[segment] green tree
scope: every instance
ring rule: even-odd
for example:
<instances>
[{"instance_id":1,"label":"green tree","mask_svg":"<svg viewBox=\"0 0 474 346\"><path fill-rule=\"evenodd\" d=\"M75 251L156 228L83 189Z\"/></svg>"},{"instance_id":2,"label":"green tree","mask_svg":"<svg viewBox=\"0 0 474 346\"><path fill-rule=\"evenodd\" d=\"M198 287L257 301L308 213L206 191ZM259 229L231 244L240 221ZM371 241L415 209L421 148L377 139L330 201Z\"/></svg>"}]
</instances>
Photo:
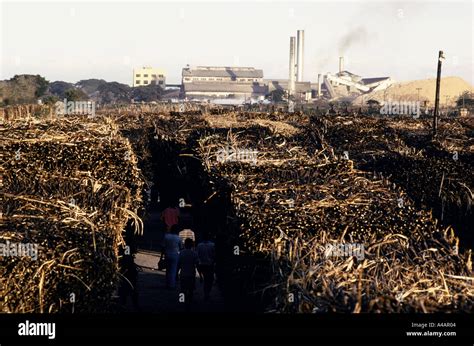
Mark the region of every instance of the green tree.
<instances>
[{"instance_id":1,"label":"green tree","mask_svg":"<svg viewBox=\"0 0 474 346\"><path fill-rule=\"evenodd\" d=\"M151 85L136 87L132 89L132 91L131 95L135 102L148 102L157 101L161 99L163 93L163 89L159 86L155 84L151 84Z\"/></svg>"},{"instance_id":2,"label":"green tree","mask_svg":"<svg viewBox=\"0 0 474 346\"><path fill-rule=\"evenodd\" d=\"M60 99L63 100L66 96L65 94L67 90L72 89L74 89L74 85L71 83L66 82L62 81L56 81L49 84L49 93L56 96Z\"/></svg>"},{"instance_id":3,"label":"green tree","mask_svg":"<svg viewBox=\"0 0 474 346\"><path fill-rule=\"evenodd\" d=\"M373 99L369 99L366 103L368 107L368 112L369 114L373 114L380 113L381 106L379 101Z\"/></svg>"},{"instance_id":4,"label":"green tree","mask_svg":"<svg viewBox=\"0 0 474 346\"><path fill-rule=\"evenodd\" d=\"M78 89L70 89L65 92L65 96L68 101L81 101L86 100L88 99L88 95L83 92L82 90Z\"/></svg>"},{"instance_id":5,"label":"green tree","mask_svg":"<svg viewBox=\"0 0 474 346\"><path fill-rule=\"evenodd\" d=\"M374 106L376 107L380 105L380 102L376 100L372 99L370 99L365 103L370 107L374 107Z\"/></svg>"},{"instance_id":6,"label":"green tree","mask_svg":"<svg viewBox=\"0 0 474 346\"><path fill-rule=\"evenodd\" d=\"M276 89L271 92L270 93L271 100L274 102L282 102L284 97L285 93L283 89Z\"/></svg>"},{"instance_id":7,"label":"green tree","mask_svg":"<svg viewBox=\"0 0 474 346\"><path fill-rule=\"evenodd\" d=\"M456 103L458 107L462 107L463 105L466 107L470 108L474 107L474 101L473 94L468 91L466 91L457 99Z\"/></svg>"},{"instance_id":8,"label":"green tree","mask_svg":"<svg viewBox=\"0 0 474 346\"><path fill-rule=\"evenodd\" d=\"M48 95L42 98L42 102L47 105L54 105L60 99L57 96L53 95Z\"/></svg>"},{"instance_id":9,"label":"green tree","mask_svg":"<svg viewBox=\"0 0 474 346\"><path fill-rule=\"evenodd\" d=\"M108 103L115 103L113 104L122 103L129 103L131 96L131 88L127 85L116 82L109 82L99 86L97 90L98 94L99 102L107 104Z\"/></svg>"},{"instance_id":10,"label":"green tree","mask_svg":"<svg viewBox=\"0 0 474 346\"><path fill-rule=\"evenodd\" d=\"M48 88L49 82L43 77L39 75L36 75L36 83L37 89L36 87L35 95L36 97L40 97L44 95Z\"/></svg>"}]
</instances>

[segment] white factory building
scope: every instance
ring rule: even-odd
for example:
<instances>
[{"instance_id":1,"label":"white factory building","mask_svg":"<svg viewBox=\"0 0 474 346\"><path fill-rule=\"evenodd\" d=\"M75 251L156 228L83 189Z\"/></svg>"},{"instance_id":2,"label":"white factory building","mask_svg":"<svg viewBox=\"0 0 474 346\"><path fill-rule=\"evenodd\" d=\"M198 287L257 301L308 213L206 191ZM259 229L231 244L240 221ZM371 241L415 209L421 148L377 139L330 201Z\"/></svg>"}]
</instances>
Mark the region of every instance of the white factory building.
<instances>
[{"instance_id":1,"label":"white factory building","mask_svg":"<svg viewBox=\"0 0 474 346\"><path fill-rule=\"evenodd\" d=\"M211 99L222 98L243 100L258 99L263 99L268 92L268 87L263 84L263 71L252 67L199 66L193 67L188 66L182 69L182 85L184 97L188 99Z\"/></svg>"}]
</instances>

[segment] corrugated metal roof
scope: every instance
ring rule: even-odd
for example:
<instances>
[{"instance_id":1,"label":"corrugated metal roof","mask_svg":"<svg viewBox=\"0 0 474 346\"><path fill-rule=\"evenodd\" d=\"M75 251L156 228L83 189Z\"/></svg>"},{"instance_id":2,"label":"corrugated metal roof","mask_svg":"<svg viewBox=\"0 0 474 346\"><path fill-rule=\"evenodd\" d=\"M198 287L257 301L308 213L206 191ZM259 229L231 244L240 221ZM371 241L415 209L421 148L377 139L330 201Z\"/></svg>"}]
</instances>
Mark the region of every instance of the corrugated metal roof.
<instances>
[{"instance_id":1,"label":"corrugated metal roof","mask_svg":"<svg viewBox=\"0 0 474 346\"><path fill-rule=\"evenodd\" d=\"M288 79L280 79L276 80L265 80L265 82L269 84L271 90L272 89L283 89L287 90L288 86ZM295 82L295 91L300 93L303 92L310 92L311 90L311 83L309 82Z\"/></svg>"},{"instance_id":2,"label":"corrugated metal roof","mask_svg":"<svg viewBox=\"0 0 474 346\"><path fill-rule=\"evenodd\" d=\"M195 68L197 69L189 68L183 68L182 73L182 77L223 77L246 78L263 78L263 70L250 68L240 68L226 67L222 67L216 68L211 67L207 68Z\"/></svg>"},{"instance_id":3,"label":"corrugated metal roof","mask_svg":"<svg viewBox=\"0 0 474 346\"><path fill-rule=\"evenodd\" d=\"M361 82L366 85L369 84L380 82L386 80L390 78L391 77L376 77L372 78L365 78L361 79Z\"/></svg>"},{"instance_id":4,"label":"corrugated metal roof","mask_svg":"<svg viewBox=\"0 0 474 346\"><path fill-rule=\"evenodd\" d=\"M353 73L346 70L344 70L344 71L336 73L336 76L340 77L345 76L349 76L353 78L357 78L359 79L362 77L358 75Z\"/></svg>"}]
</instances>

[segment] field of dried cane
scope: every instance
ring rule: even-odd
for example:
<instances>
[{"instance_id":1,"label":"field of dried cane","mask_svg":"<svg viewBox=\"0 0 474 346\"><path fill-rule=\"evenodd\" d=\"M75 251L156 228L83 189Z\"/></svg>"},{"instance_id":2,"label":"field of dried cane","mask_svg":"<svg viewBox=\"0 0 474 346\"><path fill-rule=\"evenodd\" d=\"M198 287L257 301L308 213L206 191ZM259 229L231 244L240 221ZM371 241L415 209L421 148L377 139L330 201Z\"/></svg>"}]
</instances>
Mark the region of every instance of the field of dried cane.
<instances>
[{"instance_id":1,"label":"field of dried cane","mask_svg":"<svg viewBox=\"0 0 474 346\"><path fill-rule=\"evenodd\" d=\"M265 309L272 312L394 312L474 311L474 282L470 246L459 246L458 229L470 222L472 195L472 126L462 121L446 122L437 141L428 143L422 132L428 130L422 120L324 117L310 117L303 114L237 113L206 115L194 110L187 114L165 112L161 110L108 110L93 119L71 119L49 124L16 122L2 130L5 166L3 177L3 225L7 226L0 234L0 239L32 240L41 244L41 258L35 263L22 259L3 259L0 291L5 298L1 311L58 311L71 308L67 295L76 291L100 309L110 293L117 274L117 251L125 221L135 216L140 204L142 184L154 178L150 147L158 142L172 149L178 143L184 152L175 155L198 159L201 174L190 178L212 190L206 202L219 194L228 199L225 212L234 225L228 228L228 239L237 239L243 253L264 257L270 277L259 289L271 298ZM432 216L430 209L437 209L439 200L445 205L442 223ZM356 254L331 251L348 244L363 250ZM453 150L457 151L457 159L452 161ZM458 216L452 228L448 222Z\"/></svg>"},{"instance_id":2,"label":"field of dried cane","mask_svg":"<svg viewBox=\"0 0 474 346\"><path fill-rule=\"evenodd\" d=\"M271 258L274 278L267 288L274 291L276 298L272 311L283 312L391 312L472 311L474 302L471 251L459 251L459 241L451 228L440 226L429 211L418 208L404 189L399 187L390 180L353 168L354 162L342 154L343 147L328 144L336 135L328 134L328 126L315 121L301 120L289 123L300 130L294 135L284 135L269 127L232 128L220 134L207 134L201 138L199 150L209 171L231 183L233 203L237 214L242 220L242 236L253 251L266 252ZM222 143L230 143L234 147L255 147L259 153L256 165L241 163L220 164L211 156ZM457 182L473 188L472 175L466 169L463 176L446 172L444 179L452 184L446 184L443 192L463 201L465 192L451 185ZM328 256L327 250L342 244L362 244L365 250L363 259L352 256ZM382 141L378 149L388 153L390 149L383 146L398 146L381 130L380 140L374 144L369 135L364 138L365 146L371 147ZM426 188L419 188L416 193L429 195L428 182L415 174L411 180ZM459 171L465 169L462 159L454 162ZM353 139L345 134L341 138L354 145ZM361 127L352 120L355 128Z\"/></svg>"},{"instance_id":3,"label":"field of dried cane","mask_svg":"<svg viewBox=\"0 0 474 346\"><path fill-rule=\"evenodd\" d=\"M122 232L129 218L134 220L139 233L140 221L136 213L140 206L142 180L135 155L128 141L118 133L116 127L109 119L76 117L56 121L22 120L6 123L0 130L2 146L2 215L0 237L3 244L37 244L38 256L36 260L26 256L0 257L0 304L2 312L56 312L79 311L105 311L110 304L118 274L118 252L123 243Z\"/></svg>"}]
</instances>

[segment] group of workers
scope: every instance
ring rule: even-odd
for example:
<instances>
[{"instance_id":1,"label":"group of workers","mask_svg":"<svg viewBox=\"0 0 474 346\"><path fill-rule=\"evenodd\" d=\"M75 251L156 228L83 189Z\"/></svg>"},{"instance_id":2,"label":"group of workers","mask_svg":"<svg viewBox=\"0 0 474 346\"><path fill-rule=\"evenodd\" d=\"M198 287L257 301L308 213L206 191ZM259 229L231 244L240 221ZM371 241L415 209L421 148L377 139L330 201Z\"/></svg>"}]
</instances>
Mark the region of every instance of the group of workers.
<instances>
[{"instance_id":1,"label":"group of workers","mask_svg":"<svg viewBox=\"0 0 474 346\"><path fill-rule=\"evenodd\" d=\"M215 254L215 244L210 239L209 232L203 232L197 237L195 232L191 229L189 220L191 215L185 213L181 213L179 208L174 206L170 206L163 210L161 216L162 220L166 226L166 233L163 239L162 246L163 249L160 261L164 261L166 270L166 287L169 289L175 289L177 285L177 278L179 274L179 280L181 292L184 293L185 301L187 307L192 302L194 293L197 273L204 288L204 300L209 300L214 278ZM196 238L200 240L196 245Z\"/></svg>"}]
</instances>

